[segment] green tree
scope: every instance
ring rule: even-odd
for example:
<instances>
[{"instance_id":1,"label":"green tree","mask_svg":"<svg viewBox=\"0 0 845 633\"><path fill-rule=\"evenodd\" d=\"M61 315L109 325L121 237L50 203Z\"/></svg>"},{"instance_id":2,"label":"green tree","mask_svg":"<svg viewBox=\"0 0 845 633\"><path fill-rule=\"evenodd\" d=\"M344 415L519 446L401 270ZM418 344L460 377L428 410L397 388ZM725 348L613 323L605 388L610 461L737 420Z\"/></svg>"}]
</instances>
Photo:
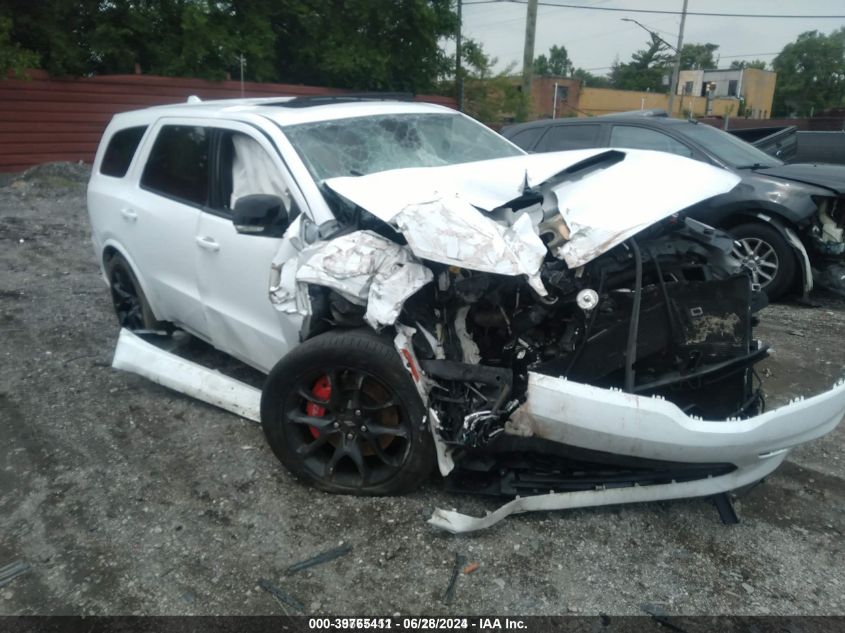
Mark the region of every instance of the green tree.
<instances>
[{"instance_id":1,"label":"green tree","mask_svg":"<svg viewBox=\"0 0 845 633\"><path fill-rule=\"evenodd\" d=\"M10 72L17 77L25 76L26 70L37 66L38 62L38 55L33 51L25 49L11 39L12 23L11 19L6 17L0 17L0 80L5 79Z\"/></svg>"},{"instance_id":2,"label":"green tree","mask_svg":"<svg viewBox=\"0 0 845 633\"><path fill-rule=\"evenodd\" d=\"M772 63L773 70L778 73L773 104L773 114L782 116L787 115L805 116L828 107L839 106L845 104L845 28L841 28L827 36L814 30L803 33L793 42L785 46Z\"/></svg>"},{"instance_id":3,"label":"green tree","mask_svg":"<svg viewBox=\"0 0 845 633\"><path fill-rule=\"evenodd\" d=\"M36 2L0 0L0 15L11 19L6 48L38 53L41 66L54 75L108 74L133 72L137 63L145 73L218 79L238 73L240 54L246 59L245 78L371 90L399 90L420 91L432 88L438 76L448 72L449 59L439 43L455 35L457 22L452 0L187 0L40 0Z\"/></svg>"},{"instance_id":4,"label":"green tree","mask_svg":"<svg viewBox=\"0 0 845 633\"><path fill-rule=\"evenodd\" d=\"M311 0L306 7L300 1L289 0L279 9L285 19L274 18L276 34L276 64L282 78L288 81L362 89L419 91L431 89L437 78L449 73L452 60L440 47L440 39L454 37L458 23L450 0L396 0L392 2L377 0Z\"/></svg>"},{"instance_id":5,"label":"green tree","mask_svg":"<svg viewBox=\"0 0 845 633\"><path fill-rule=\"evenodd\" d=\"M751 61L743 60L735 60L731 62L730 69L737 69L752 68L764 70L766 69L767 63L762 60L756 59Z\"/></svg>"},{"instance_id":6,"label":"green tree","mask_svg":"<svg viewBox=\"0 0 845 633\"><path fill-rule=\"evenodd\" d=\"M611 86L618 89L645 91L664 91L663 78L671 71L670 67L672 56L666 53L668 48L664 41L655 34L652 34L647 48L639 50L633 54L630 62L624 63L614 62L610 75Z\"/></svg>"},{"instance_id":7,"label":"green tree","mask_svg":"<svg viewBox=\"0 0 845 633\"><path fill-rule=\"evenodd\" d=\"M11 28L8 32L12 45L35 52L38 56L39 67L44 68L57 75L82 75L91 72L86 42L86 33L92 12L96 13L98 3L94 0L44 0L40 2L18 2L14 0L0 0L0 14L11 20Z\"/></svg>"},{"instance_id":8,"label":"green tree","mask_svg":"<svg viewBox=\"0 0 845 633\"><path fill-rule=\"evenodd\" d=\"M493 70L498 60L486 54L480 43L472 39L465 39L462 48L462 69L464 81L464 109L466 113L481 121L494 126L500 125L506 118L515 117L518 121L523 118L527 110L519 84L513 81L513 65L496 74ZM440 91L447 93L454 82L454 75L446 74L441 79Z\"/></svg>"},{"instance_id":9,"label":"green tree","mask_svg":"<svg viewBox=\"0 0 845 633\"><path fill-rule=\"evenodd\" d=\"M608 77L604 76L595 75L579 67L573 73L573 78L580 80L583 87L607 88L611 87L611 81Z\"/></svg>"},{"instance_id":10,"label":"green tree","mask_svg":"<svg viewBox=\"0 0 845 633\"><path fill-rule=\"evenodd\" d=\"M541 54L534 61L534 74L541 76L554 76L567 77L574 67L564 46L553 45L549 51L549 55Z\"/></svg>"},{"instance_id":11,"label":"green tree","mask_svg":"<svg viewBox=\"0 0 845 633\"><path fill-rule=\"evenodd\" d=\"M683 45L681 52L680 69L685 70L710 69L716 68L716 62L714 58L714 53L720 46L711 43L699 44L688 43Z\"/></svg>"}]
</instances>

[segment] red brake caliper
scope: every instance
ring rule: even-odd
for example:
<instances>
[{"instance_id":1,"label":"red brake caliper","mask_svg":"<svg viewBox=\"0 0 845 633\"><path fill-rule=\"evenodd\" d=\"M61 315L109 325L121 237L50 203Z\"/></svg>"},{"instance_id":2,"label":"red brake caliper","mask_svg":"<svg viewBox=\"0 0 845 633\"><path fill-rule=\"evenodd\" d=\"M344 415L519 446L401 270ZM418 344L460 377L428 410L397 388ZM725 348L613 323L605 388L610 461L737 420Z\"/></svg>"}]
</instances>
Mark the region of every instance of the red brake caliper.
<instances>
[{"instance_id":1,"label":"red brake caliper","mask_svg":"<svg viewBox=\"0 0 845 633\"><path fill-rule=\"evenodd\" d=\"M317 380L312 388L311 393L316 397L324 401L328 401L331 395L331 386L327 374L317 379ZM323 417L325 414L325 408L312 402L306 403L306 414L315 417ZM317 428L309 427L309 431L315 439L319 436L319 432Z\"/></svg>"}]
</instances>

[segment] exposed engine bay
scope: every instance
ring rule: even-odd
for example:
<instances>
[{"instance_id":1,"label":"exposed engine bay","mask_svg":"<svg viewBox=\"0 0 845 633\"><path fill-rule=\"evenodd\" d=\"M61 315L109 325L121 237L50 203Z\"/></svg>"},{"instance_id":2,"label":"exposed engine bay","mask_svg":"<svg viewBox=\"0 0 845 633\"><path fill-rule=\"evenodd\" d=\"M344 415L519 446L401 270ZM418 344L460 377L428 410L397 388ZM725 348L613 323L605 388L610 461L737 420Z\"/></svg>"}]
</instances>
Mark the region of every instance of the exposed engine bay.
<instances>
[{"instance_id":1,"label":"exposed engine bay","mask_svg":"<svg viewBox=\"0 0 845 633\"><path fill-rule=\"evenodd\" d=\"M579 188L632 159L620 151L592 152L569 166L532 186L527 171L519 195L481 214L477 205L460 206L458 197L417 195L423 204L406 203L392 218L380 209L337 183L331 183L340 230L328 244L303 250L296 275L302 308L303 286L307 286L306 338L332 328L391 327L408 334L411 354L405 359L426 400L440 439L455 464L463 463L476 472L502 472L502 461L491 454L532 455L528 469L536 472L538 455L559 453L553 442L532 442L529 449L516 423L528 397L529 373L571 380L602 388L669 400L688 416L711 420L739 419L762 413L765 402L752 366L767 355L766 348L752 338L753 314L767 303L731 252L733 242L728 235L674 211L658 209L645 219L637 206L648 202L632 200L634 223L586 227L575 209ZM730 174L690 161L684 167L709 169L711 192L735 185ZM567 488L566 477L548 477L541 486L528 485L528 490ZM487 491L512 493L520 488L502 486L498 475L493 486L479 485ZM423 222L441 222L441 232L432 235L421 232ZM565 213L560 201L574 191L575 200ZM475 251L467 246L479 233L485 238Z\"/></svg>"}]
</instances>

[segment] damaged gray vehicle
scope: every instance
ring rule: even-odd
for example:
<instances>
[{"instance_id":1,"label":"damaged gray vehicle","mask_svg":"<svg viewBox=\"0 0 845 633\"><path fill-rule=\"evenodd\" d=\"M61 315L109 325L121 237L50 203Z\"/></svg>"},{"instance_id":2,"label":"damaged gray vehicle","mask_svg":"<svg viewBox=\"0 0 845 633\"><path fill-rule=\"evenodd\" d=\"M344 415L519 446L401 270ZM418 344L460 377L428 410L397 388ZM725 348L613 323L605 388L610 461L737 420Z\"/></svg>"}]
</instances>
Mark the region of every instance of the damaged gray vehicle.
<instances>
[{"instance_id":1,"label":"damaged gray vehicle","mask_svg":"<svg viewBox=\"0 0 845 633\"><path fill-rule=\"evenodd\" d=\"M272 450L295 476L331 493L396 494L414 489L437 467L451 489L515 498L482 519L438 509L430 522L455 533L484 528L510 513L691 497L714 497L725 521L734 518L726 492L754 483L779 467L791 448L832 431L845 414L845 384L768 412L754 366L768 351L752 334L764 297L735 256L728 235L686 216L685 210L734 189L737 175L687 158L643 150L587 150L530 156L465 116L437 106L348 98L193 103L118 115L105 134L88 190L94 242L123 327L114 364L261 422ZM269 374L262 392L152 348L130 331L180 327ZM113 138L123 130L142 127L122 176L103 174ZM156 196L196 211L190 241L169 232L177 206L162 215ZM192 145L199 146L204 178L184 177ZM158 241L136 239L144 222ZM192 241L200 258L185 256Z\"/></svg>"}]
</instances>

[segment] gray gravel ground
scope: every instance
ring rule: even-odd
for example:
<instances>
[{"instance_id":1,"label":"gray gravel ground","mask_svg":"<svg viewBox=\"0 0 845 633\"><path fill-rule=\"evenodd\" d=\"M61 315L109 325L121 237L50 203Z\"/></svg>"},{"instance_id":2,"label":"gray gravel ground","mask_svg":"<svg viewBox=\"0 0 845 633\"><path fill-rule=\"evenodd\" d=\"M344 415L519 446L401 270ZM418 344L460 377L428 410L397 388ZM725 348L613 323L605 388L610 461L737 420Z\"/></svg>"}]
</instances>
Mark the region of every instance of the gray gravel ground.
<instances>
[{"instance_id":1,"label":"gray gravel ground","mask_svg":"<svg viewBox=\"0 0 845 633\"><path fill-rule=\"evenodd\" d=\"M109 367L118 329L92 253L84 204L86 168L65 163L0 178L0 522L0 566L21 558L33 569L0 589L0 614L276 614L291 611L257 586L262 577L296 597L309 613L378 614L565 614L639 614L646 603L672 614L845 614L845 560L842 535L845 504L845 428L794 452L781 470L736 503L743 523L725 528L710 503L698 500L512 517L486 532L468 536L447 535L424 523L436 505L479 514L497 502L446 493L436 480L407 497L381 499L341 497L316 492L293 480L273 457L258 426ZM842 373L845 301L819 292L817 309L780 304L766 309L758 335L772 343L777 353L763 365L771 404L823 391ZM342 543L353 545L350 555L304 572L285 574L287 565ZM456 552L481 565L475 573L460 576L451 608L441 603ZM214 363L224 362L213 352L196 345L192 353Z\"/></svg>"}]
</instances>

